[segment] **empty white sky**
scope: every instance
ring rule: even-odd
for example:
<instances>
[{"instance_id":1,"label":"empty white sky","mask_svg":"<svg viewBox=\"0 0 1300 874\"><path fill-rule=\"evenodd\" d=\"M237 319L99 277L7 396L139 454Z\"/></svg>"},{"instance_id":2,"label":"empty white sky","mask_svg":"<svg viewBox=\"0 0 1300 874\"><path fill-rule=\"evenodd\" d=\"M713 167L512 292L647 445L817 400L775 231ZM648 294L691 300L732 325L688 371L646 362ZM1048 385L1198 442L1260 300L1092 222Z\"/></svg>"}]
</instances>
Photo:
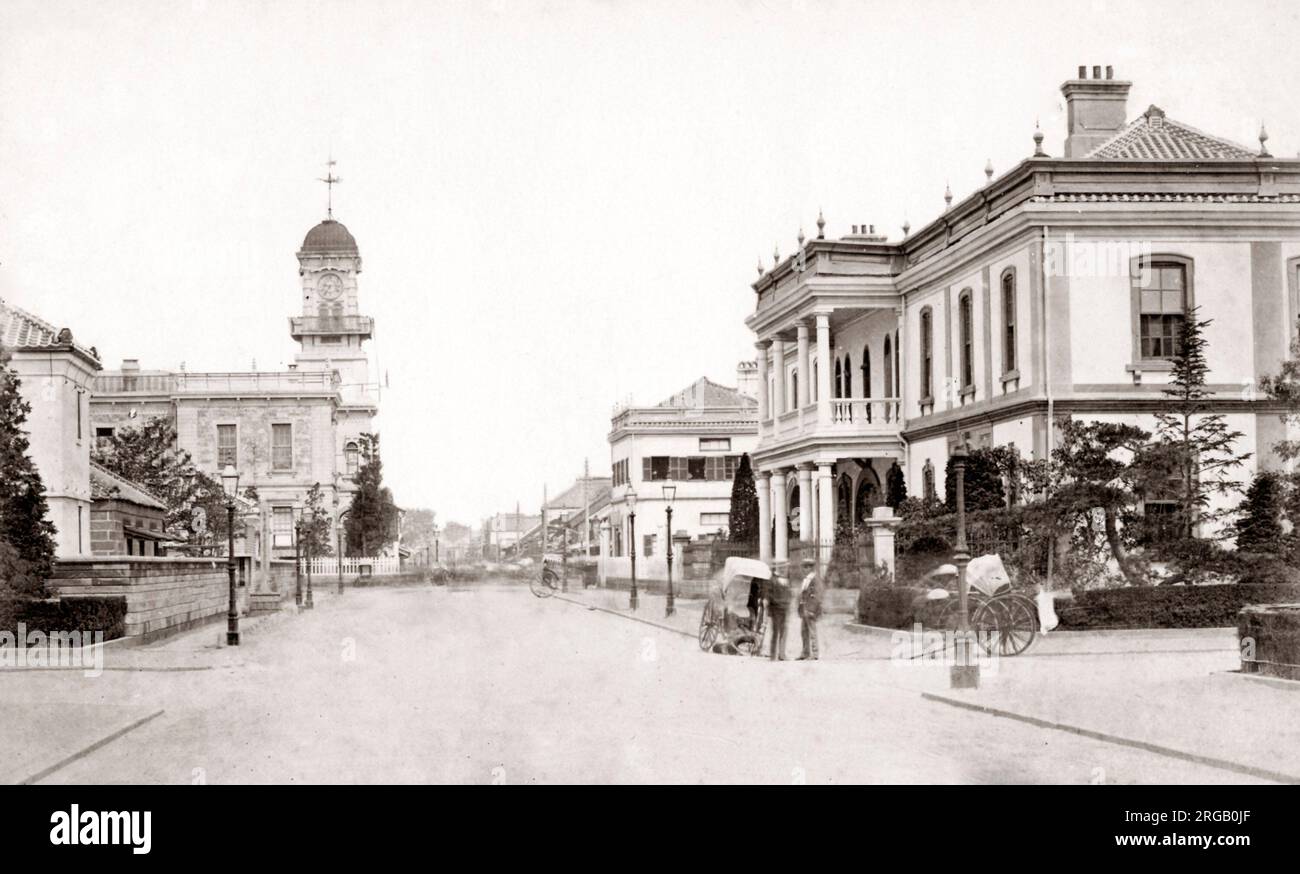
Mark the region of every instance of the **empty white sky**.
<instances>
[{"instance_id":1,"label":"empty white sky","mask_svg":"<svg viewBox=\"0 0 1300 874\"><path fill-rule=\"evenodd\" d=\"M1300 148L1298 5L1290 2L1055 3L641 2L18 3L0 4L0 295L72 330L114 367L130 356L147 368L278 369L293 358L286 318L298 308L295 252L306 230L324 216L323 163L330 148L339 162L335 212L360 241L363 309L378 319L371 361L390 376L379 416L387 475L400 503L471 523L497 509L538 506L544 481L557 491L591 462L593 474L607 472L610 407L625 397L653 403L702 375L733 385L735 362L754 353L745 327L758 255L770 265L774 243L788 255L801 222L810 234L820 205L832 236L869 222L898 238L905 216L916 228L938 215L946 181L959 199L979 184L988 158L1000 173L1031 153L1034 122L1041 117L1048 153L1060 154L1065 124L1059 86L1081 64L1109 64L1133 84L1129 117L1157 102L1174 118L1251 145L1264 118L1273 154L1294 156Z\"/></svg>"}]
</instances>

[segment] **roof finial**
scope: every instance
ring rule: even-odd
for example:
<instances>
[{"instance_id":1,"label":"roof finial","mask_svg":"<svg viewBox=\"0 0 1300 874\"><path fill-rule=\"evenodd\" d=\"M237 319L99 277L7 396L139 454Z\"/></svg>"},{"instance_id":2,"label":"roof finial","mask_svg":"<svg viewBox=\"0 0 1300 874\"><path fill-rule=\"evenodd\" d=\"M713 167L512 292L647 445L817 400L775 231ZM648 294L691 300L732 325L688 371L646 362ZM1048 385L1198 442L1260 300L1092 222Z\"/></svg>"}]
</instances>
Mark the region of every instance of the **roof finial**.
<instances>
[{"instance_id":1,"label":"roof finial","mask_svg":"<svg viewBox=\"0 0 1300 874\"><path fill-rule=\"evenodd\" d=\"M987 182L991 183L994 173L994 168L990 157L986 163L984 170Z\"/></svg>"},{"instance_id":2,"label":"roof finial","mask_svg":"<svg viewBox=\"0 0 1300 874\"><path fill-rule=\"evenodd\" d=\"M826 223L820 206L817 221L816 223L818 228L818 239L824 239L824 228Z\"/></svg>"},{"instance_id":3,"label":"roof finial","mask_svg":"<svg viewBox=\"0 0 1300 874\"><path fill-rule=\"evenodd\" d=\"M1266 145L1266 143L1269 137L1264 124L1262 120L1258 137L1260 144L1260 148L1259 157L1271 157Z\"/></svg>"},{"instance_id":4,"label":"roof finial","mask_svg":"<svg viewBox=\"0 0 1300 874\"><path fill-rule=\"evenodd\" d=\"M761 259L760 255L757 262L757 272L760 277L764 274L765 271Z\"/></svg>"},{"instance_id":5,"label":"roof finial","mask_svg":"<svg viewBox=\"0 0 1300 874\"><path fill-rule=\"evenodd\" d=\"M341 179L333 175L333 168L336 164L331 152L331 157L327 160L327 176L322 178L318 178L318 180L326 183L328 188L327 203L327 220L332 220L332 186L341 182Z\"/></svg>"},{"instance_id":6,"label":"roof finial","mask_svg":"<svg viewBox=\"0 0 1300 874\"><path fill-rule=\"evenodd\" d=\"M1035 130L1033 137L1035 144L1035 149L1033 157L1047 157L1042 147L1044 136L1040 128L1038 119L1036 119L1035 126Z\"/></svg>"},{"instance_id":7,"label":"roof finial","mask_svg":"<svg viewBox=\"0 0 1300 874\"><path fill-rule=\"evenodd\" d=\"M902 226L902 230L905 237L909 235L911 226L909 221L906 217Z\"/></svg>"},{"instance_id":8,"label":"roof finial","mask_svg":"<svg viewBox=\"0 0 1300 874\"><path fill-rule=\"evenodd\" d=\"M948 183L946 183L944 198L946 204L945 209L946 210L951 207L953 196Z\"/></svg>"},{"instance_id":9,"label":"roof finial","mask_svg":"<svg viewBox=\"0 0 1300 874\"><path fill-rule=\"evenodd\" d=\"M806 239L802 225L801 225L798 233L797 240L799 246L802 247L804 244Z\"/></svg>"},{"instance_id":10,"label":"roof finial","mask_svg":"<svg viewBox=\"0 0 1300 874\"><path fill-rule=\"evenodd\" d=\"M774 250L773 254L774 258L774 268L780 264L779 244L774 244Z\"/></svg>"}]
</instances>

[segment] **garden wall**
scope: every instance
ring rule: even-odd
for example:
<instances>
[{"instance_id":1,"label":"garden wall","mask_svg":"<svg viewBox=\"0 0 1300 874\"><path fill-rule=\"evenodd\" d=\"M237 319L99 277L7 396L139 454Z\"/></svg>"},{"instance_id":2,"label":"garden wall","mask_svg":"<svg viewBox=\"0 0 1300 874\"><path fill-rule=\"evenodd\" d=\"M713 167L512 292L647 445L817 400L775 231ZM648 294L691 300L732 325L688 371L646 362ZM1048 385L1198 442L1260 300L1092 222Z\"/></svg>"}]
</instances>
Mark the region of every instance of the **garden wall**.
<instances>
[{"instance_id":1,"label":"garden wall","mask_svg":"<svg viewBox=\"0 0 1300 874\"><path fill-rule=\"evenodd\" d=\"M1243 609L1238 616L1238 630L1242 656L1242 673L1259 674L1293 680L1300 680L1300 604L1287 604L1250 606Z\"/></svg>"}]
</instances>

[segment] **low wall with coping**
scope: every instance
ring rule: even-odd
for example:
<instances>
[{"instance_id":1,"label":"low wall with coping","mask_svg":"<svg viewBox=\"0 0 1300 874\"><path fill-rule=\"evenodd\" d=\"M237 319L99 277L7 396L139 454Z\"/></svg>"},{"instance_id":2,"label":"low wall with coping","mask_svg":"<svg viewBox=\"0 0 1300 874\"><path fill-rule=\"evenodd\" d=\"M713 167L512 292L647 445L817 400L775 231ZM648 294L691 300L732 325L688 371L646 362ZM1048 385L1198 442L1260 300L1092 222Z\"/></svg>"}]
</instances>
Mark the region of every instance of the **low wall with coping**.
<instances>
[{"instance_id":1,"label":"low wall with coping","mask_svg":"<svg viewBox=\"0 0 1300 874\"><path fill-rule=\"evenodd\" d=\"M1238 613L1238 633L1243 673L1264 675L1291 680L1300 680L1300 604L1249 605Z\"/></svg>"},{"instance_id":2,"label":"low wall with coping","mask_svg":"<svg viewBox=\"0 0 1300 874\"><path fill-rule=\"evenodd\" d=\"M46 588L56 596L124 596L126 600L125 636L150 639L186 629L226 614L229 596L227 564L223 557L201 558L175 557L84 557L58 560ZM241 613L245 608L249 563L248 558L240 558L237 579L237 596Z\"/></svg>"}]
</instances>

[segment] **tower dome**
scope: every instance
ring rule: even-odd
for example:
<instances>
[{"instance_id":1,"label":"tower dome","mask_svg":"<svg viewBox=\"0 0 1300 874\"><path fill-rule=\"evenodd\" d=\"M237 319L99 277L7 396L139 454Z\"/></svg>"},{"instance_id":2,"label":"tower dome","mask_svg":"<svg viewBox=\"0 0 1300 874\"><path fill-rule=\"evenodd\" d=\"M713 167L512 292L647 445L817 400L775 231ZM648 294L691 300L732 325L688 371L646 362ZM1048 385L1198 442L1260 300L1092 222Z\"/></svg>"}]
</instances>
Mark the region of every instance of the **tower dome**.
<instances>
[{"instance_id":1,"label":"tower dome","mask_svg":"<svg viewBox=\"0 0 1300 874\"><path fill-rule=\"evenodd\" d=\"M337 253L355 255L359 254L357 244L353 236L342 223L332 219L326 219L318 224L309 231L304 239L301 249L302 253Z\"/></svg>"}]
</instances>

